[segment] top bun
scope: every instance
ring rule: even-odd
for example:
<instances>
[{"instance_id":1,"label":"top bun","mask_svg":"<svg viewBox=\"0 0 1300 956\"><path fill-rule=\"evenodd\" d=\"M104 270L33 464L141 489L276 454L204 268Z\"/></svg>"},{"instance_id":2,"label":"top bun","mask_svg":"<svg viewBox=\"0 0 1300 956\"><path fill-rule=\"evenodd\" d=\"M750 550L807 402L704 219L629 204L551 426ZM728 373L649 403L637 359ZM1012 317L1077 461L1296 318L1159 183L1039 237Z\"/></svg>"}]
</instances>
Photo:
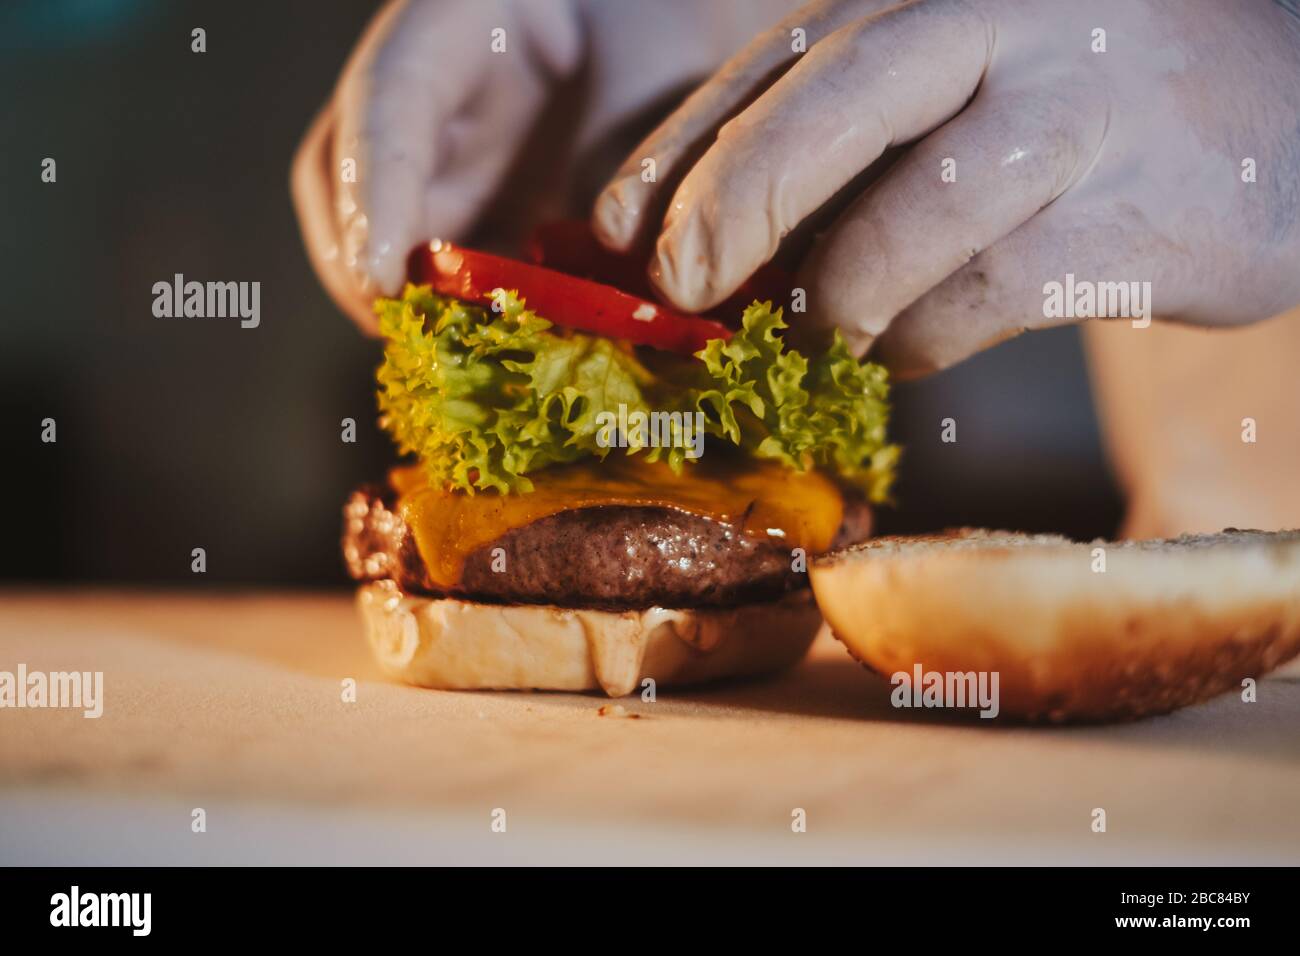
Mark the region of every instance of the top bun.
<instances>
[{"instance_id":1,"label":"top bun","mask_svg":"<svg viewBox=\"0 0 1300 956\"><path fill-rule=\"evenodd\" d=\"M1075 543L1063 538L964 529L937 536L880 538L821 558L810 570L818 605L835 634L861 663L885 675L901 672L999 672L1000 714L1025 720L1090 721L1125 719L1167 712L1242 686L1245 678L1257 678L1300 652L1300 532L1237 531L1156 541Z\"/></svg>"}]
</instances>

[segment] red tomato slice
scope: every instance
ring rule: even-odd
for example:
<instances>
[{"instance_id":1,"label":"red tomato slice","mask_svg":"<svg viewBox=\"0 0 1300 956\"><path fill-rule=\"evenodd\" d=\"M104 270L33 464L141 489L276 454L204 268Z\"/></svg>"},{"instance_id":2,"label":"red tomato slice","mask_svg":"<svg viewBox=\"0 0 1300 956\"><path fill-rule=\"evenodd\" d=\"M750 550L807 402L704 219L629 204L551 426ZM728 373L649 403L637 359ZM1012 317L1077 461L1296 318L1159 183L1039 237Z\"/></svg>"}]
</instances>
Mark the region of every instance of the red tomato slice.
<instances>
[{"instance_id":1,"label":"red tomato slice","mask_svg":"<svg viewBox=\"0 0 1300 956\"><path fill-rule=\"evenodd\" d=\"M588 220L554 220L539 225L532 233L526 247L527 256L530 262L571 275L610 285L642 298L654 299L654 291L646 271L647 253L620 253L609 250L596 239Z\"/></svg>"},{"instance_id":2,"label":"red tomato slice","mask_svg":"<svg viewBox=\"0 0 1300 956\"><path fill-rule=\"evenodd\" d=\"M539 225L532 234L526 248L530 262L569 274L608 284L649 300L655 299L655 293L646 273L646 264L650 254L648 250L621 253L608 250L596 239L588 220L556 220ZM794 277L776 264L768 263L761 267L740 286L733 295L709 311L737 325L744 310L754 301L771 301L776 306L789 306L794 285Z\"/></svg>"},{"instance_id":3,"label":"red tomato slice","mask_svg":"<svg viewBox=\"0 0 1300 956\"><path fill-rule=\"evenodd\" d=\"M483 302L498 288L518 291L531 309L557 325L687 355L702 349L710 339L730 337L730 329L711 319L684 314L663 305L604 284L539 266L464 248L437 240L416 250L410 263L413 282L430 284L436 292L472 302Z\"/></svg>"}]
</instances>

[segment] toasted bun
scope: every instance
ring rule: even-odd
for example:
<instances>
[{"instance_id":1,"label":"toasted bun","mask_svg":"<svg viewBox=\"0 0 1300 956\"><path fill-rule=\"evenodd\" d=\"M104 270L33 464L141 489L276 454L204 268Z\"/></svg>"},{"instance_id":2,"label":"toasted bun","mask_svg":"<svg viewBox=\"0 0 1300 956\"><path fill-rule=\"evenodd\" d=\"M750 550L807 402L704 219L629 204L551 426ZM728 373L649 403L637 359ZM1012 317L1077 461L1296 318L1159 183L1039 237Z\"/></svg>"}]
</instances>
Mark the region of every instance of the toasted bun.
<instances>
[{"instance_id":1,"label":"toasted bun","mask_svg":"<svg viewBox=\"0 0 1300 956\"><path fill-rule=\"evenodd\" d=\"M657 686L691 684L726 677L755 675L789 667L803 657L820 627L822 619L808 591L794 592L778 602L735 607L679 610L658 608L623 612L572 609L535 605L497 605L405 595L389 580L361 586L358 599L369 644L386 674L411 684L442 689L534 689L576 691L601 689L613 697L638 691L644 678L653 678Z\"/></svg>"},{"instance_id":2,"label":"toasted bun","mask_svg":"<svg viewBox=\"0 0 1300 956\"><path fill-rule=\"evenodd\" d=\"M1258 678L1300 651L1300 532L1228 531L1161 541L1073 543L1063 538L965 530L934 537L877 539L816 561L810 575L817 601L834 633L860 662L883 675L912 671L918 663L928 672L998 671L1001 714L1027 720L1094 721L1131 718L1170 711L1240 687L1244 678Z\"/></svg>"}]
</instances>

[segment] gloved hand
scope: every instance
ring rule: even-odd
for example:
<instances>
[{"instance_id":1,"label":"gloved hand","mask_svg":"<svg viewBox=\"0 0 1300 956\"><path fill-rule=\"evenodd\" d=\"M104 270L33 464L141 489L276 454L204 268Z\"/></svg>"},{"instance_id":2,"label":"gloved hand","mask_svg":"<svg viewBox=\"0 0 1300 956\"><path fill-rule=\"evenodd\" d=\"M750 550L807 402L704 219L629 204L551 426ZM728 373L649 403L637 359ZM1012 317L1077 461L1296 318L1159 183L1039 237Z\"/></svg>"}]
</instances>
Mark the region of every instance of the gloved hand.
<instances>
[{"instance_id":1,"label":"gloved hand","mask_svg":"<svg viewBox=\"0 0 1300 956\"><path fill-rule=\"evenodd\" d=\"M374 330L373 298L399 291L410 249L431 237L460 239L497 192L559 81L583 69L589 87L573 108L580 116L576 147L594 140L619 119L712 70L755 32L792 6L791 0L738 0L700 5L696 0L662 0L656 3L609 3L598 0L396 0L378 14L354 49L331 99L310 128L295 158L291 177L294 202L312 264L333 298L366 330Z\"/></svg>"},{"instance_id":2,"label":"gloved hand","mask_svg":"<svg viewBox=\"0 0 1300 956\"><path fill-rule=\"evenodd\" d=\"M1074 321L1069 315L1048 315L1047 283L1150 281L1154 317L1204 324L1238 324L1268 317L1300 301L1300 16L1274 0L1036 0L925 0L897 5L881 0L818 0L750 43L643 143L597 201L593 218L598 235L613 248L627 248L674 173L685 174L671 200L649 271L662 293L678 307L699 311L719 302L771 255L789 231L827 202L847 204L805 260L800 275L809 313L792 319L841 329L859 353L870 347L904 377L941 368L1024 330ZM888 146L916 144L865 190L843 192ZM692 166L683 146L721 125L715 141ZM643 157L655 157L659 181L646 184L636 175ZM791 52L793 29L806 30L807 53Z\"/></svg>"}]
</instances>

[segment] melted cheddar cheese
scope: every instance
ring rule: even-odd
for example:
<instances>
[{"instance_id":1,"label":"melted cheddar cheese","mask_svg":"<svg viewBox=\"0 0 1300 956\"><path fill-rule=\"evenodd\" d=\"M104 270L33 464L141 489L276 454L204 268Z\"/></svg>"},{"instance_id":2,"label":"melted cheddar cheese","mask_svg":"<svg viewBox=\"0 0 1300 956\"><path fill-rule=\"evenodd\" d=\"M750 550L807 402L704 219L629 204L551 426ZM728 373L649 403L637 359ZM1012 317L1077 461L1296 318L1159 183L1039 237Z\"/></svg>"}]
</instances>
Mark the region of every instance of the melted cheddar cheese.
<instances>
[{"instance_id":1,"label":"melted cheddar cheese","mask_svg":"<svg viewBox=\"0 0 1300 956\"><path fill-rule=\"evenodd\" d=\"M504 495L494 492L467 493L429 486L421 466L394 468L389 478L399 497L399 512L412 530L420 554L435 585L450 589L459 583L466 557L512 530L563 511L602 506L649 506L675 509L737 526L746 534L777 539L790 548L800 547L810 554L828 550L843 518L843 499L835 483L815 471L799 473L772 462L726 459L688 463L678 476L664 463L650 463L642 456L610 455L605 461L556 466L530 476L535 486L532 492Z\"/></svg>"}]
</instances>

